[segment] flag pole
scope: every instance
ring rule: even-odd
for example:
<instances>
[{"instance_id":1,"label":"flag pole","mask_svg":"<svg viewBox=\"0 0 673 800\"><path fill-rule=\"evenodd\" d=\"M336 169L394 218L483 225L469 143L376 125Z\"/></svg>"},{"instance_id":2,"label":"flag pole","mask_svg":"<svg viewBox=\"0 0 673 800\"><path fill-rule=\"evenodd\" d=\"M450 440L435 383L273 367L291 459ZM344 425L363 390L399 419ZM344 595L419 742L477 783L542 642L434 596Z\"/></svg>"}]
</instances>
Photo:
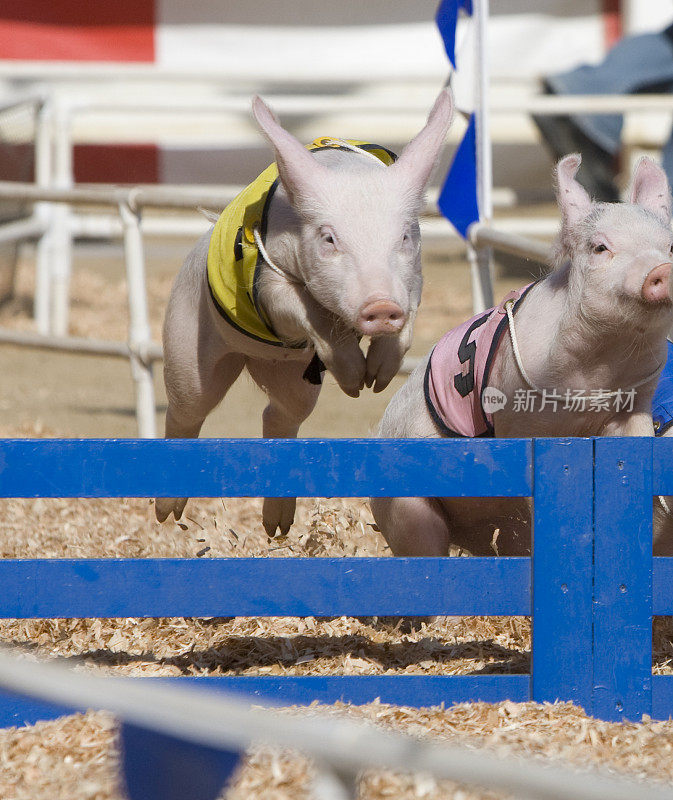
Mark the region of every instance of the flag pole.
<instances>
[{"instance_id":1,"label":"flag pole","mask_svg":"<svg viewBox=\"0 0 673 800\"><path fill-rule=\"evenodd\" d=\"M474 79L477 182L477 200L480 223L491 224L493 215L492 184L492 158L490 134L488 101L489 75L488 47L487 36L489 5L488 0L473 0L473 23L475 27L475 74ZM475 247L470 241L468 232L468 256L471 268L473 304L475 313L492 306L494 302L492 251L490 247Z\"/></svg>"}]
</instances>

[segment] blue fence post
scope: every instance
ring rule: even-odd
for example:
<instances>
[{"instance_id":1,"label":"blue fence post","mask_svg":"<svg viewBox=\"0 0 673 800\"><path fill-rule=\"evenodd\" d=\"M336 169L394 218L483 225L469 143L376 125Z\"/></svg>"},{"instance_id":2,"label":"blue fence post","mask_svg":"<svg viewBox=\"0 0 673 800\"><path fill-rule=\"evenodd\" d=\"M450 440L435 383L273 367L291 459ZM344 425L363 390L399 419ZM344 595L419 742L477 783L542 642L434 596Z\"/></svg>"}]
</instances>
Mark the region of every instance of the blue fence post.
<instances>
[{"instance_id":1,"label":"blue fence post","mask_svg":"<svg viewBox=\"0 0 673 800\"><path fill-rule=\"evenodd\" d=\"M652 555L653 439L597 439L595 443L594 497L594 649L594 715L605 720L640 720L643 714L652 713Z\"/></svg>"},{"instance_id":2,"label":"blue fence post","mask_svg":"<svg viewBox=\"0 0 673 800\"><path fill-rule=\"evenodd\" d=\"M591 439L539 439L534 441L532 596L531 699L538 702L572 701L591 714L592 684L592 591L591 580L593 551L593 487L592 483L593 443Z\"/></svg>"}]
</instances>

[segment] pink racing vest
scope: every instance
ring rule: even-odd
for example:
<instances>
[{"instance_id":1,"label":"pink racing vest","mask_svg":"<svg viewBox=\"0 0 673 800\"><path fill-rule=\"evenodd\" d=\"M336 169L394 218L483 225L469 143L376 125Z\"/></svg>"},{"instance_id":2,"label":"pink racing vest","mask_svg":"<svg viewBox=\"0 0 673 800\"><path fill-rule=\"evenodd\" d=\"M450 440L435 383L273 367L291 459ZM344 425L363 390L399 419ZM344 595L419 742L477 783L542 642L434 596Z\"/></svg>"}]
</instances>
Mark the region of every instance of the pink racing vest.
<instances>
[{"instance_id":1,"label":"pink racing vest","mask_svg":"<svg viewBox=\"0 0 673 800\"><path fill-rule=\"evenodd\" d=\"M492 415L484 410L482 402L482 392L487 387L491 366L507 324L505 305L509 300L514 300L513 313L534 283L510 292L499 305L475 316L445 334L432 351L425 377L425 397L431 416L446 437L490 437L494 435Z\"/></svg>"}]
</instances>

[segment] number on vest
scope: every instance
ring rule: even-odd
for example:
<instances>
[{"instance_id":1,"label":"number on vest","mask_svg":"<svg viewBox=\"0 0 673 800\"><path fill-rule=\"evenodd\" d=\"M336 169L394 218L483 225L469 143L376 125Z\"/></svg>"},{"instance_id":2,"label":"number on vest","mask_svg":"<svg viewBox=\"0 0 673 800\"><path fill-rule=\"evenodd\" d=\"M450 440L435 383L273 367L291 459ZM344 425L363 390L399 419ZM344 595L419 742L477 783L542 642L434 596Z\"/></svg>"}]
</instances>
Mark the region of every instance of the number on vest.
<instances>
[{"instance_id":1,"label":"number on vest","mask_svg":"<svg viewBox=\"0 0 673 800\"><path fill-rule=\"evenodd\" d=\"M476 343L468 340L474 331L488 320L490 314L488 313L477 320L467 329L458 349L458 356L461 364L469 363L467 374L459 373L454 376L454 387L462 397L465 397L474 390L474 375L476 348Z\"/></svg>"}]
</instances>

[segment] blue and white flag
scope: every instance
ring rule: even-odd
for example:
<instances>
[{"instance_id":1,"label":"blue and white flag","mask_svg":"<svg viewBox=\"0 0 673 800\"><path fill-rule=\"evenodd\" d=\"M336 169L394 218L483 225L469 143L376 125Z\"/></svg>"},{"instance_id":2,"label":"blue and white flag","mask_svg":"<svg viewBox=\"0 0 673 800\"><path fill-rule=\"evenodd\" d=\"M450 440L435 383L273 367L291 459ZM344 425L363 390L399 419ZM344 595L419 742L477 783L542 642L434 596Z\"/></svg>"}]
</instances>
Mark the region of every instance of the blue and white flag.
<instances>
[{"instance_id":1,"label":"blue and white flag","mask_svg":"<svg viewBox=\"0 0 673 800\"><path fill-rule=\"evenodd\" d=\"M456 28L461 8L468 15L472 16L472 0L442 0L437 11L435 18L438 27L443 40L447 55L454 69L457 68L455 51L456 33Z\"/></svg>"},{"instance_id":2,"label":"blue and white flag","mask_svg":"<svg viewBox=\"0 0 673 800\"><path fill-rule=\"evenodd\" d=\"M463 138L455 154L441 191L438 203L441 212L452 224L460 235L466 238L469 226L480 218L477 188L477 168L475 106L473 93L474 77L473 47L470 38L471 31L467 30L460 47L456 47L456 32L461 11L471 17L473 12L472 0L442 0L436 15L436 23L443 40L447 55L452 67L451 82L458 109L469 113L469 122Z\"/></svg>"},{"instance_id":3,"label":"blue and white flag","mask_svg":"<svg viewBox=\"0 0 673 800\"><path fill-rule=\"evenodd\" d=\"M466 238L468 229L471 224L478 221L480 216L477 195L476 129L475 122L475 114L472 113L464 136L455 154L439 196L438 205L442 213L453 225L463 238Z\"/></svg>"}]
</instances>

